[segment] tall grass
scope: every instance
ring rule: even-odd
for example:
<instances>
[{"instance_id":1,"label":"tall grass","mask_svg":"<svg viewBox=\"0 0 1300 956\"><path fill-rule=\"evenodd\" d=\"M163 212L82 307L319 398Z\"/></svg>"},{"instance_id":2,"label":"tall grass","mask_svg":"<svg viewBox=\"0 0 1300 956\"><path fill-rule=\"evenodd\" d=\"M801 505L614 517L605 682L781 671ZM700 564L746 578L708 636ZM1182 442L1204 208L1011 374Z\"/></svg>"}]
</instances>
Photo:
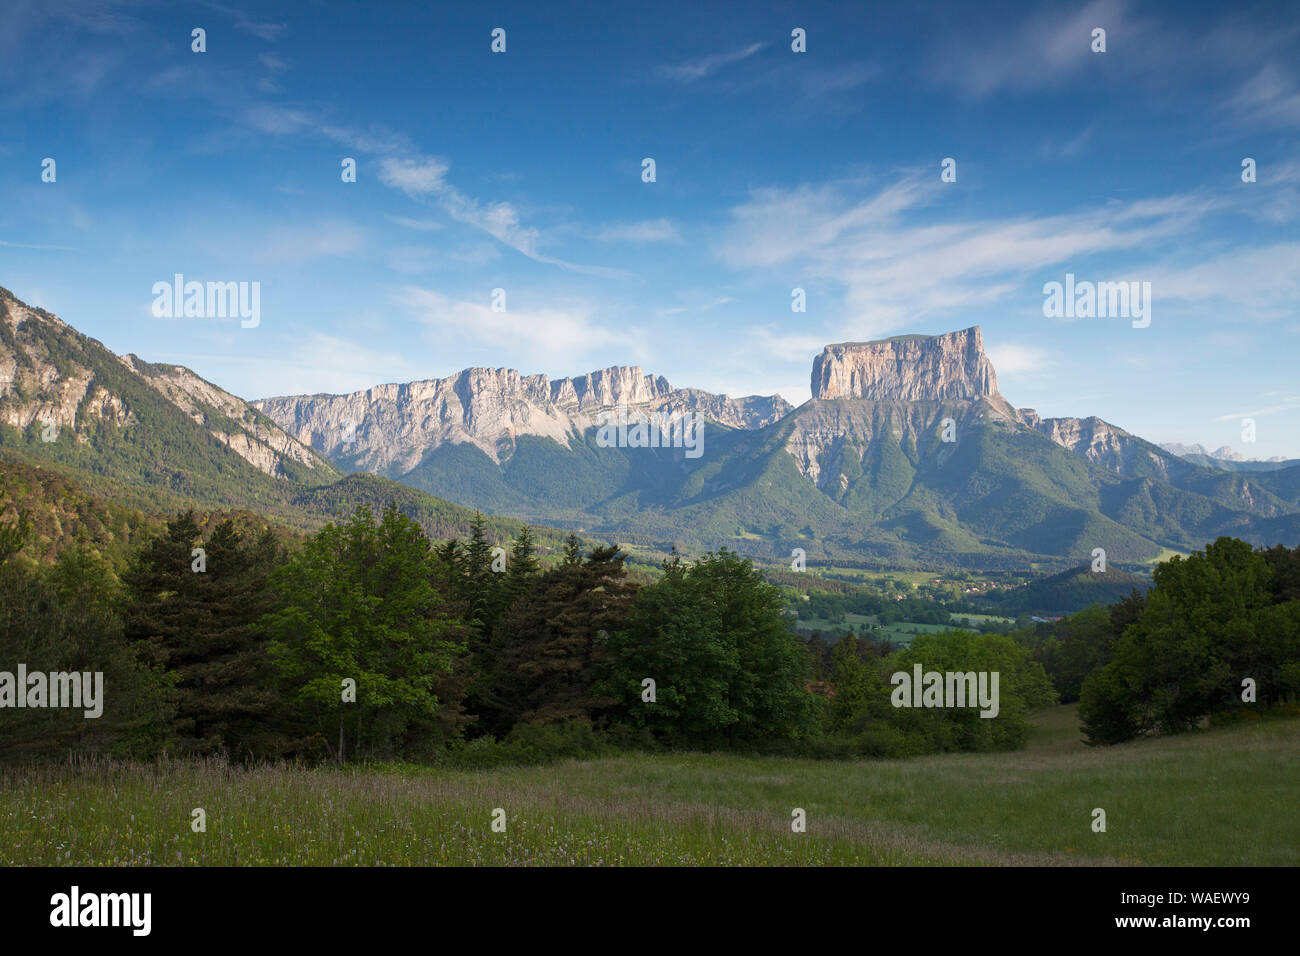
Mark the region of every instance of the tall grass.
<instances>
[{"instance_id":1,"label":"tall grass","mask_svg":"<svg viewBox=\"0 0 1300 956\"><path fill-rule=\"evenodd\" d=\"M1109 748L1081 746L1072 707L1042 712L1027 750L1005 754L952 754L901 761L836 762L715 755L625 756L472 772L410 767L318 768L271 766L236 769L215 761L162 761L152 764L77 761L0 770L0 863L7 865L105 864L222 865L725 865L1100 864L1297 864L1300 855L1300 719L1263 721ZM791 811L798 806L807 812L807 833L791 832ZM1106 809L1107 832L1091 832L1092 810ZM204 808L208 830L193 833L191 810ZM491 830L494 808L505 809L506 832Z\"/></svg>"}]
</instances>

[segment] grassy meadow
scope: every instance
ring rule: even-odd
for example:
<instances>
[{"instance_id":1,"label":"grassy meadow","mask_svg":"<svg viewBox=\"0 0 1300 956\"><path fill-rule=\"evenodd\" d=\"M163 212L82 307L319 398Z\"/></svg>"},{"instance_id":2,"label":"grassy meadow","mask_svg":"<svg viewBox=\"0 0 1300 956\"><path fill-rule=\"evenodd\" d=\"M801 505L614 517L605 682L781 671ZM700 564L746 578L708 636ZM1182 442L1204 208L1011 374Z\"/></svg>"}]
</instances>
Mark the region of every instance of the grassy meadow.
<instances>
[{"instance_id":1,"label":"grassy meadow","mask_svg":"<svg viewBox=\"0 0 1300 956\"><path fill-rule=\"evenodd\" d=\"M471 772L409 767L236 769L214 762L49 764L0 770L0 865L615 865L1236 864L1297 865L1300 854L1300 718L1251 721L1202 732L1101 748L1081 745L1073 706L1039 711L1028 748L1005 754L950 754L899 761L838 762L700 754L638 755ZM791 811L798 806L807 812L807 832L791 832ZM1107 833L1093 833L1090 824L1096 806L1107 812ZM192 832L191 811L205 809L207 832ZM507 832L492 832L492 813L504 808Z\"/></svg>"}]
</instances>

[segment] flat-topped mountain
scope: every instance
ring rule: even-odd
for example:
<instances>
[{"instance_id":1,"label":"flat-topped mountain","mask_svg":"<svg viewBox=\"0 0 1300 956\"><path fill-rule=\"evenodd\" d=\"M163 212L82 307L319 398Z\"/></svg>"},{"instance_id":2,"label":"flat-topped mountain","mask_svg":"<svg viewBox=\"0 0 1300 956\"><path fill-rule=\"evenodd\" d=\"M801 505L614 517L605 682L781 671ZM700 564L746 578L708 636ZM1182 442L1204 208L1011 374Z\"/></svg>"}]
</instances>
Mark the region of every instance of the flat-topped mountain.
<instances>
[{"instance_id":1,"label":"flat-topped mountain","mask_svg":"<svg viewBox=\"0 0 1300 956\"><path fill-rule=\"evenodd\" d=\"M902 562L1022 565L1027 554L1047 559L1082 558L1103 546L1113 560L1139 560L1173 548L1197 547L1221 533L1281 540L1300 536L1300 474L1237 476L1202 468L1096 417L1042 419L1033 409L1016 409L1002 396L978 326L937 336L912 335L827 346L812 364L812 399L796 409L777 396L734 399L671 384L636 367L616 367L557 381L504 369L468 369L448 378L379 387L346 395L293 396L253 402L292 436L315 447L345 469L373 471L458 502L606 534L624 541L730 547L782 556L795 546L826 557ZM692 461L680 449L603 447L596 439L599 413L620 405L660 414L695 413L708 418L702 457Z\"/></svg>"},{"instance_id":2,"label":"flat-topped mountain","mask_svg":"<svg viewBox=\"0 0 1300 956\"><path fill-rule=\"evenodd\" d=\"M979 397L999 395L996 374L984 351L981 327L934 336L908 335L870 342L828 345L814 361L811 379L811 391L813 399L836 399L851 398L881 401L923 401L972 400Z\"/></svg>"}]
</instances>

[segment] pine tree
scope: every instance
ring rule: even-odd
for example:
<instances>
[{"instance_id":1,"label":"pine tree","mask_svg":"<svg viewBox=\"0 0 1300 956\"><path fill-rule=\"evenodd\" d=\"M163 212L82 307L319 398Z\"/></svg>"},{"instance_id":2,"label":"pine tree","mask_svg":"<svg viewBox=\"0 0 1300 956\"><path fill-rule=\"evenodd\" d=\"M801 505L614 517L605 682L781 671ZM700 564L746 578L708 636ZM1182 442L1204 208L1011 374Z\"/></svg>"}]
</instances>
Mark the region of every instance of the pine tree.
<instances>
[{"instance_id":1,"label":"pine tree","mask_svg":"<svg viewBox=\"0 0 1300 956\"><path fill-rule=\"evenodd\" d=\"M581 562L581 545L575 534L571 533L567 536L565 543L562 564L568 566L575 566Z\"/></svg>"},{"instance_id":2,"label":"pine tree","mask_svg":"<svg viewBox=\"0 0 1300 956\"><path fill-rule=\"evenodd\" d=\"M122 639L119 585L108 562L94 551L78 547L61 553L52 568L32 567L17 561L0 562L0 660L11 670L16 662L25 662L31 671L103 674L95 706L85 694L95 695L95 683L83 688L82 704L101 710L97 717L87 719L84 708L50 707L7 709L3 712L0 758L66 757L68 753L154 757L169 741L175 709L174 695L164 674L143 664ZM26 695L27 686L16 691Z\"/></svg>"},{"instance_id":3,"label":"pine tree","mask_svg":"<svg viewBox=\"0 0 1300 956\"><path fill-rule=\"evenodd\" d=\"M200 530L191 511L168 523L164 532L143 547L124 576L128 592L125 637L150 664L166 669L173 677L178 695L177 730L196 753L223 751L236 755L270 756L281 748L274 717L278 698L271 686L266 637L257 624L269 607L266 583L279 558L279 546L269 529L247 540L227 518L215 527L196 553Z\"/></svg>"},{"instance_id":4,"label":"pine tree","mask_svg":"<svg viewBox=\"0 0 1300 956\"><path fill-rule=\"evenodd\" d=\"M493 636L490 659L491 672L484 698L484 724L492 733L504 733L521 720L544 722L571 719L598 719L613 701L597 692L596 681L606 667L608 636L625 623L637 589L627 578L623 556L615 546L596 547L585 560L566 560L556 567L532 579L532 585L500 620ZM571 536L568 551L572 553L577 539Z\"/></svg>"},{"instance_id":5,"label":"pine tree","mask_svg":"<svg viewBox=\"0 0 1300 956\"><path fill-rule=\"evenodd\" d=\"M532 580L540 571L539 563L535 555L536 550L531 529L526 525L521 528L513 543L507 568L504 589L503 609L509 608L528 588Z\"/></svg>"},{"instance_id":6,"label":"pine tree","mask_svg":"<svg viewBox=\"0 0 1300 956\"><path fill-rule=\"evenodd\" d=\"M435 547L433 551L434 558L433 567L434 579L437 587L449 604L458 607L465 601L464 585L465 571L465 555L463 547L458 539L453 538L440 545Z\"/></svg>"},{"instance_id":7,"label":"pine tree","mask_svg":"<svg viewBox=\"0 0 1300 956\"><path fill-rule=\"evenodd\" d=\"M476 636L474 648L490 634L499 605L498 596L499 586L497 577L492 570L492 546L487 537L485 521L481 513L476 512L471 522L471 532L469 541L465 549L464 570L465 614Z\"/></svg>"},{"instance_id":8,"label":"pine tree","mask_svg":"<svg viewBox=\"0 0 1300 956\"><path fill-rule=\"evenodd\" d=\"M124 638L147 665L171 672L178 685L178 711L175 731L192 742L195 729L193 699L197 689L180 671L191 663L189 648L202 616L199 575L192 571L192 550L200 538L200 530L192 509L167 522L161 534L149 540L134 556L123 576L128 602L124 618Z\"/></svg>"}]
</instances>

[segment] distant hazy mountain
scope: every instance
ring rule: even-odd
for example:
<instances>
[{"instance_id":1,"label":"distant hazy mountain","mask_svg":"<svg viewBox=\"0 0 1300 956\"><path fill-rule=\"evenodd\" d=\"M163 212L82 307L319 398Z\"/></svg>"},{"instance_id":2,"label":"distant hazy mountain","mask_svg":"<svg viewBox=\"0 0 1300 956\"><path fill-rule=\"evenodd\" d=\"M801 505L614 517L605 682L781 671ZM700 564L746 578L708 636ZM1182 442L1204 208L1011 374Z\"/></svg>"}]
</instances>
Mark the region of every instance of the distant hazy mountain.
<instances>
[{"instance_id":1,"label":"distant hazy mountain","mask_svg":"<svg viewBox=\"0 0 1300 956\"><path fill-rule=\"evenodd\" d=\"M1300 465L1300 459L1285 459L1280 456L1267 459L1249 459L1236 452L1229 446L1223 446L1211 453L1199 444L1187 445L1175 442L1161 444L1162 448L1189 461L1208 467L1229 471L1270 471Z\"/></svg>"}]
</instances>

